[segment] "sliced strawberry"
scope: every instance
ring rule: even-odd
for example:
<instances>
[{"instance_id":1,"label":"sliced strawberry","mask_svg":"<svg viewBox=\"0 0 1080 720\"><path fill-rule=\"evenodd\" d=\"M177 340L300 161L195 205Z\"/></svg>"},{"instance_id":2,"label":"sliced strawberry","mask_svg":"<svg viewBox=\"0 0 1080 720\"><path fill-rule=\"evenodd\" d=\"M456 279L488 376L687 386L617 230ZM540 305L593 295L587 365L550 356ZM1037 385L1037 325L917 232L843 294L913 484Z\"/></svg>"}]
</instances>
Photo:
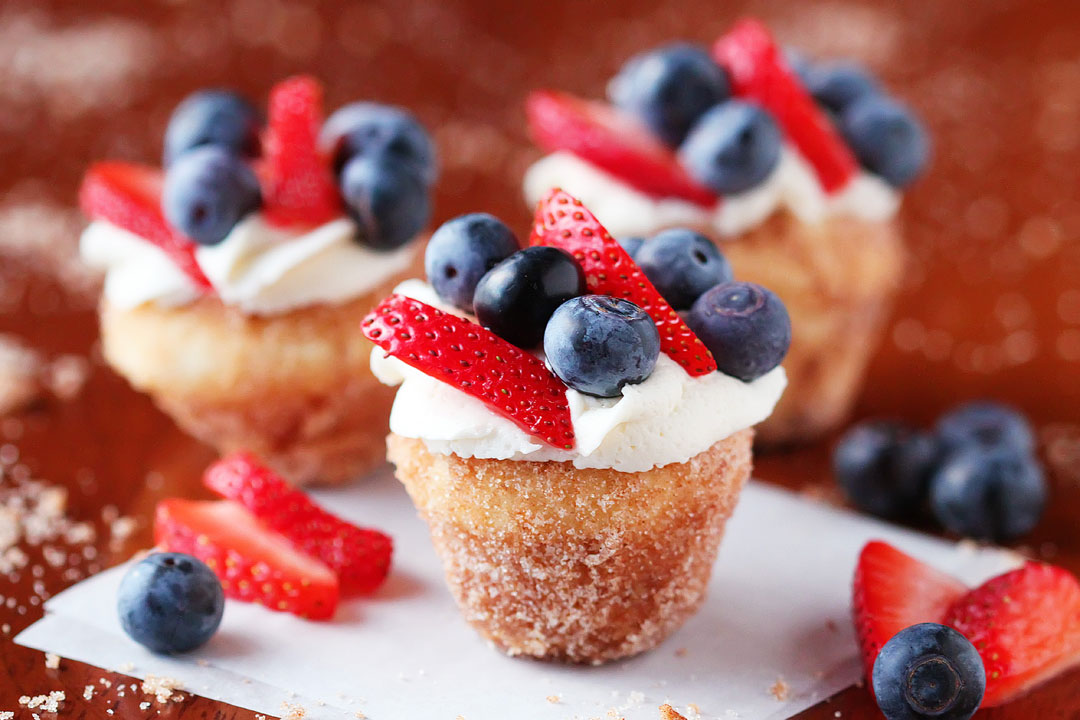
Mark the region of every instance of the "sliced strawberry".
<instances>
[{"instance_id":1,"label":"sliced strawberry","mask_svg":"<svg viewBox=\"0 0 1080 720\"><path fill-rule=\"evenodd\" d=\"M987 683L982 707L1000 705L1069 668L1080 665L1080 585L1072 574L1061 568L1029 561L1022 567L992 579L958 599L949 610L944 622L962 632L974 645L983 659Z\"/></svg>"},{"instance_id":2,"label":"sliced strawberry","mask_svg":"<svg viewBox=\"0 0 1080 720\"><path fill-rule=\"evenodd\" d=\"M871 541L863 548L855 572L853 586L853 614L856 631L860 644L867 679L871 677L874 662L881 647L899 631L914 624L925 622L941 623L950 605L968 590L960 581L927 565L881 541Z\"/></svg>"},{"instance_id":3,"label":"sliced strawberry","mask_svg":"<svg viewBox=\"0 0 1080 720\"><path fill-rule=\"evenodd\" d=\"M280 82L272 88L269 98L267 130L263 142L264 161L260 167L263 186L265 216L277 225L318 225L341 214L340 200L328 162L317 150L317 140L322 122L322 87L316 79L305 76L297 76Z\"/></svg>"},{"instance_id":4,"label":"sliced strawberry","mask_svg":"<svg viewBox=\"0 0 1080 720\"><path fill-rule=\"evenodd\" d=\"M550 91L538 91L530 94L526 104L526 112L531 132L536 143L547 151L566 150L621 179L640 191L653 196L679 198L706 207L713 207L718 201L716 194L694 181L678 162L673 152L633 118L603 103L586 101L566 94Z\"/></svg>"},{"instance_id":5,"label":"sliced strawberry","mask_svg":"<svg viewBox=\"0 0 1080 720\"><path fill-rule=\"evenodd\" d=\"M142 238L163 250L184 273L200 288L210 289L211 285L195 259L196 244L171 227L166 221L161 208L161 197L163 178L161 171L155 168L129 163L113 161L94 164L85 175L79 191L79 202L84 214L93 219L106 221Z\"/></svg>"},{"instance_id":6,"label":"sliced strawberry","mask_svg":"<svg viewBox=\"0 0 1080 720\"><path fill-rule=\"evenodd\" d=\"M392 550L392 539L378 530L357 527L324 510L249 453L240 452L225 458L210 466L203 477L206 486L226 498L240 503L270 528L284 536L299 550L324 562L338 575L342 593L346 595L370 592L381 584L389 572Z\"/></svg>"},{"instance_id":7,"label":"sliced strawberry","mask_svg":"<svg viewBox=\"0 0 1080 720\"><path fill-rule=\"evenodd\" d=\"M565 394L566 388L539 359L473 322L444 312L414 299L395 294L382 301L362 322L364 335L385 351L411 366L480 400L527 432L560 449L572 449L575 443L571 417Z\"/></svg>"},{"instance_id":8,"label":"sliced strawberry","mask_svg":"<svg viewBox=\"0 0 1080 720\"><path fill-rule=\"evenodd\" d=\"M560 248L572 254L583 268L590 292L624 298L632 301L650 315L659 331L662 350L681 365L693 377L715 372L717 367L711 353L653 286L630 257L581 202L561 189L554 189L538 204L530 241L532 245L548 245Z\"/></svg>"},{"instance_id":9,"label":"sliced strawberry","mask_svg":"<svg viewBox=\"0 0 1080 720\"><path fill-rule=\"evenodd\" d=\"M720 38L713 47L713 57L727 70L735 95L754 100L771 112L807 161L814 167L825 190L831 193L841 188L856 174L858 166L855 157L827 117L818 107L789 67L766 27L759 20L746 19L737 23L728 34Z\"/></svg>"},{"instance_id":10,"label":"sliced strawberry","mask_svg":"<svg viewBox=\"0 0 1080 720\"><path fill-rule=\"evenodd\" d=\"M155 542L169 551L188 553L201 559L217 574L228 597L313 619L328 619L334 614L339 598L338 580L331 569L321 562L296 551L285 538L269 530L241 505L230 501L207 502L173 498L158 503L155 519Z\"/></svg>"}]
</instances>

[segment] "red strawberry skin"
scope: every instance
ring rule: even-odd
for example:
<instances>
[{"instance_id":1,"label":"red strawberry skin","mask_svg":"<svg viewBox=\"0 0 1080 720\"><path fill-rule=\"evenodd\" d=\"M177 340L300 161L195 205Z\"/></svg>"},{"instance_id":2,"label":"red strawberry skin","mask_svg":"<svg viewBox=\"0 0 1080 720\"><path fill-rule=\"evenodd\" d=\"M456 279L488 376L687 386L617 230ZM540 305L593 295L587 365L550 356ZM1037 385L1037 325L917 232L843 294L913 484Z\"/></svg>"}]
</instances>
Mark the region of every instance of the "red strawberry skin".
<instances>
[{"instance_id":1,"label":"red strawberry skin","mask_svg":"<svg viewBox=\"0 0 1080 720\"><path fill-rule=\"evenodd\" d=\"M264 213L268 220L279 225L318 225L341 215L341 204L328 161L317 149L317 139L322 123L322 87L318 81L308 76L298 76L284 80L273 87L269 97L267 130L263 141L264 161L260 168L264 199Z\"/></svg>"},{"instance_id":2,"label":"red strawberry skin","mask_svg":"<svg viewBox=\"0 0 1080 720\"><path fill-rule=\"evenodd\" d=\"M209 290L211 285L195 259L196 243L173 229L167 222L161 209L162 172L156 168L118 161L94 163L85 175L79 191L79 204L85 214L95 220L103 220L139 236L163 250L198 287Z\"/></svg>"},{"instance_id":3,"label":"red strawberry skin","mask_svg":"<svg viewBox=\"0 0 1080 720\"><path fill-rule=\"evenodd\" d=\"M228 501L207 502L174 498L159 502L155 517L155 540L158 546L170 551L191 554L206 563L220 579L227 597L260 604L274 610L283 611L311 619L328 619L333 616L339 599L339 586L336 576L326 565L295 550L285 538L267 529L241 505Z\"/></svg>"},{"instance_id":4,"label":"red strawberry skin","mask_svg":"<svg viewBox=\"0 0 1080 720\"><path fill-rule=\"evenodd\" d=\"M653 286L630 257L579 200L559 189L554 189L538 204L530 244L535 245L548 245L560 248L572 254L583 269L590 292L624 298L632 301L650 315L659 331L662 351L674 359L692 376L700 376L716 371L717 367L711 353Z\"/></svg>"},{"instance_id":5,"label":"red strawberry skin","mask_svg":"<svg viewBox=\"0 0 1080 720\"><path fill-rule=\"evenodd\" d=\"M371 592L385 580L390 568L393 544L390 537L376 530L357 527L324 510L309 499L305 493L291 487L276 473L264 465L251 453L241 452L225 458L210 466L203 477L205 485L225 498L240 503L263 523L289 540L296 549L323 562L338 575L342 595L348 596Z\"/></svg>"},{"instance_id":6,"label":"red strawberry skin","mask_svg":"<svg viewBox=\"0 0 1080 720\"><path fill-rule=\"evenodd\" d=\"M947 613L945 622L965 635L979 651L985 665L987 684L982 707L992 707L1006 702L1069 668L1080 665L1080 584L1074 576L1062 568L1035 562L1029 562L1022 567L994 578L956 600Z\"/></svg>"},{"instance_id":7,"label":"red strawberry skin","mask_svg":"<svg viewBox=\"0 0 1080 720\"><path fill-rule=\"evenodd\" d=\"M566 388L539 359L473 322L444 312L419 301L399 295L392 295L377 306L361 323L366 337L385 351L409 365L478 399L525 431L556 448L570 450L575 444L571 417L565 394Z\"/></svg>"},{"instance_id":8,"label":"red strawberry skin","mask_svg":"<svg viewBox=\"0 0 1080 720\"><path fill-rule=\"evenodd\" d=\"M831 193L840 189L857 173L858 165L853 154L831 123L788 67L782 53L764 25L755 19L744 19L736 24L728 34L720 38L713 47L713 56L722 67L726 69L736 96L756 101L772 113L782 127L786 135L797 147L808 162L814 167L825 190Z\"/></svg>"},{"instance_id":9,"label":"red strawberry skin","mask_svg":"<svg viewBox=\"0 0 1080 720\"><path fill-rule=\"evenodd\" d=\"M530 94L526 103L526 113L531 133L537 145L548 151L568 151L619 178L638 190L651 196L679 198L707 208L715 206L719 199L712 191L694 181L678 162L673 152L634 119L603 103L592 102L554 91L537 91Z\"/></svg>"},{"instance_id":10,"label":"red strawberry skin","mask_svg":"<svg viewBox=\"0 0 1080 720\"><path fill-rule=\"evenodd\" d=\"M941 623L951 605L966 592L967 588L958 580L927 565L881 541L871 541L862 550L856 568L853 584L853 616L867 678L871 677L874 662L881 647L899 631L914 624L925 622Z\"/></svg>"}]
</instances>

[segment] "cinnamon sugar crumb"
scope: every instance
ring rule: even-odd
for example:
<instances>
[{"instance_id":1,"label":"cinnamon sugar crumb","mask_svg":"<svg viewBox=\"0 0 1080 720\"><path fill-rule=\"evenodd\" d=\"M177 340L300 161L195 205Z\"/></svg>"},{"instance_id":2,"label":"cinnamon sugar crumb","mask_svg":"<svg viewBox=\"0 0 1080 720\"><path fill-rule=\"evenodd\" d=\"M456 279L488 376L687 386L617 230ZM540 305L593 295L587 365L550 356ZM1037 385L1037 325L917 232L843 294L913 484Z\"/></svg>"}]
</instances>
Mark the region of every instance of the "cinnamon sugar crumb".
<instances>
[{"instance_id":1,"label":"cinnamon sugar crumb","mask_svg":"<svg viewBox=\"0 0 1080 720\"><path fill-rule=\"evenodd\" d=\"M695 716L700 718L701 712L698 706L694 703L689 703L687 706L687 710Z\"/></svg>"},{"instance_id":2,"label":"cinnamon sugar crumb","mask_svg":"<svg viewBox=\"0 0 1080 720\"><path fill-rule=\"evenodd\" d=\"M559 695L553 694L546 697L547 702L553 704L557 704L561 702L561 698Z\"/></svg>"},{"instance_id":3,"label":"cinnamon sugar crumb","mask_svg":"<svg viewBox=\"0 0 1080 720\"><path fill-rule=\"evenodd\" d=\"M22 696L17 700L19 704L32 710L39 709L44 712L51 713L56 713L59 709L60 705L64 702L66 696L64 691L52 691L45 695L39 695L31 697L26 695Z\"/></svg>"},{"instance_id":4,"label":"cinnamon sugar crumb","mask_svg":"<svg viewBox=\"0 0 1080 720\"><path fill-rule=\"evenodd\" d=\"M0 711L0 720L13 720L14 716L14 712L10 711Z\"/></svg>"},{"instance_id":5,"label":"cinnamon sugar crumb","mask_svg":"<svg viewBox=\"0 0 1080 720\"><path fill-rule=\"evenodd\" d=\"M775 683L769 688L768 692L778 701L782 702L787 700L789 696L789 687L785 680L781 677L778 677Z\"/></svg>"},{"instance_id":6,"label":"cinnamon sugar crumb","mask_svg":"<svg viewBox=\"0 0 1080 720\"><path fill-rule=\"evenodd\" d=\"M92 684L84 686L83 698L88 701L93 698L95 689Z\"/></svg>"},{"instance_id":7,"label":"cinnamon sugar crumb","mask_svg":"<svg viewBox=\"0 0 1080 720\"><path fill-rule=\"evenodd\" d=\"M302 720L306 715L306 709L302 706L298 704L291 704L287 702L282 703L283 714L281 720Z\"/></svg>"},{"instance_id":8,"label":"cinnamon sugar crumb","mask_svg":"<svg viewBox=\"0 0 1080 720\"><path fill-rule=\"evenodd\" d=\"M367 716L361 711L357 711L353 714L357 719L358 720L366 720Z\"/></svg>"},{"instance_id":9,"label":"cinnamon sugar crumb","mask_svg":"<svg viewBox=\"0 0 1080 720\"><path fill-rule=\"evenodd\" d=\"M49 669L55 669L59 668L61 658L57 655L52 653L45 653L45 667Z\"/></svg>"},{"instance_id":10,"label":"cinnamon sugar crumb","mask_svg":"<svg viewBox=\"0 0 1080 720\"><path fill-rule=\"evenodd\" d=\"M159 677L152 675L147 675L141 686L142 691L147 694L154 695L157 703L165 703L169 701L175 702L179 702L183 700L183 695L176 691L183 687L181 682L173 678L165 677Z\"/></svg>"},{"instance_id":11,"label":"cinnamon sugar crumb","mask_svg":"<svg viewBox=\"0 0 1080 720\"><path fill-rule=\"evenodd\" d=\"M684 716L680 714L669 704L664 704L659 707L660 715L661 720L687 720Z\"/></svg>"}]
</instances>

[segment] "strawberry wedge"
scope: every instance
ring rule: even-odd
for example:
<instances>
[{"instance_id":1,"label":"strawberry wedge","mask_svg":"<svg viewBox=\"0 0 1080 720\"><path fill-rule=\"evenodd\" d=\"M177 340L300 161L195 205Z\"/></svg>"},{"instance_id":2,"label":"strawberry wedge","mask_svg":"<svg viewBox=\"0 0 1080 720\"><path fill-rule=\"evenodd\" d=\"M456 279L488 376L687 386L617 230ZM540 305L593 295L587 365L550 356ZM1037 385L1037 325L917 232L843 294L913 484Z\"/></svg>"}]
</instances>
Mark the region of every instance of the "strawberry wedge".
<instances>
[{"instance_id":1,"label":"strawberry wedge","mask_svg":"<svg viewBox=\"0 0 1080 720\"><path fill-rule=\"evenodd\" d=\"M324 510L309 499L305 493L290 486L277 474L249 453L240 452L220 460L208 468L204 476L204 485L227 499L240 503L271 529L286 537L296 549L323 562L338 575L342 593L348 595L371 592L383 583L389 571L392 552L392 541L390 537L376 530L357 527Z\"/></svg>"},{"instance_id":2,"label":"strawberry wedge","mask_svg":"<svg viewBox=\"0 0 1080 720\"><path fill-rule=\"evenodd\" d=\"M173 229L167 222L161 209L161 197L163 178L161 171L155 168L124 162L113 161L95 163L85 175L79 191L79 204L84 213L92 219L106 221L142 238L158 247L200 288L210 290L211 285L195 259L196 243Z\"/></svg>"},{"instance_id":3,"label":"strawberry wedge","mask_svg":"<svg viewBox=\"0 0 1080 720\"><path fill-rule=\"evenodd\" d=\"M712 50L714 58L727 72L736 96L755 101L771 112L803 156L814 168L825 190L831 194L842 188L857 172L858 164L852 152L788 66L782 54L765 26L757 20L746 19L737 23L730 32L715 43Z\"/></svg>"},{"instance_id":4,"label":"strawberry wedge","mask_svg":"<svg viewBox=\"0 0 1080 720\"><path fill-rule=\"evenodd\" d=\"M504 340L482 326L407 297L395 294L382 301L362 322L362 330L366 337L389 354L411 366L478 399L525 431L556 448L570 450L575 444L569 407L565 396L566 388L538 358Z\"/></svg>"},{"instance_id":5,"label":"strawberry wedge","mask_svg":"<svg viewBox=\"0 0 1080 720\"><path fill-rule=\"evenodd\" d=\"M653 320L659 332L662 351L676 361L692 376L700 376L716 371L717 367L712 354L654 287L630 257L581 202L564 191L555 188L538 204L530 241L531 245L547 245L563 249L573 255L584 271L590 292L628 299L643 309Z\"/></svg>"},{"instance_id":6,"label":"strawberry wedge","mask_svg":"<svg viewBox=\"0 0 1080 720\"><path fill-rule=\"evenodd\" d=\"M673 152L634 119L603 103L592 102L554 91L538 91L530 94L526 104L527 120L535 142L546 151L568 151L622 180L638 190L651 196L679 198L706 208L714 207L719 200L715 193L694 181L678 162Z\"/></svg>"}]
</instances>

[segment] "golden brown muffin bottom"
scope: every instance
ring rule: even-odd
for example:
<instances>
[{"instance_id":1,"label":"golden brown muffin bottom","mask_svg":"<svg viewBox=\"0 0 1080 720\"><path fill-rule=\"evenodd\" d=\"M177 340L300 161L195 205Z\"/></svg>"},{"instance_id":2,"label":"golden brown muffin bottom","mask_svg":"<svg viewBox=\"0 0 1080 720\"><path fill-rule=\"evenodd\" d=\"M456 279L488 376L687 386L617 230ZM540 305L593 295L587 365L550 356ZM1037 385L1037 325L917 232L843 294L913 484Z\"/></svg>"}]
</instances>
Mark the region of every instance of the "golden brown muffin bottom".
<instances>
[{"instance_id":1,"label":"golden brown muffin bottom","mask_svg":"<svg viewBox=\"0 0 1080 720\"><path fill-rule=\"evenodd\" d=\"M422 441L390 434L387 454L430 530L434 546L442 559L449 588L469 624L507 654L596 664L638 653L656 646L685 622L701 604L724 527L751 472L752 430L743 430L689 460L634 474L604 469L578 469L568 462L521 462L460 457L430 453Z\"/></svg>"},{"instance_id":2,"label":"golden brown muffin bottom","mask_svg":"<svg viewBox=\"0 0 1080 720\"><path fill-rule=\"evenodd\" d=\"M103 301L100 312L103 349L107 362L136 388L149 394L184 430L223 453L244 449L257 453L293 483L337 483L356 478L385 461L385 436L395 389L383 385L370 372L370 356L373 346L360 331L361 319L401 281L422 271L423 245L419 245L413 265L363 295L343 304L323 304L271 316L249 316L210 296L176 309L147 304L134 309L119 309Z\"/></svg>"}]
</instances>

